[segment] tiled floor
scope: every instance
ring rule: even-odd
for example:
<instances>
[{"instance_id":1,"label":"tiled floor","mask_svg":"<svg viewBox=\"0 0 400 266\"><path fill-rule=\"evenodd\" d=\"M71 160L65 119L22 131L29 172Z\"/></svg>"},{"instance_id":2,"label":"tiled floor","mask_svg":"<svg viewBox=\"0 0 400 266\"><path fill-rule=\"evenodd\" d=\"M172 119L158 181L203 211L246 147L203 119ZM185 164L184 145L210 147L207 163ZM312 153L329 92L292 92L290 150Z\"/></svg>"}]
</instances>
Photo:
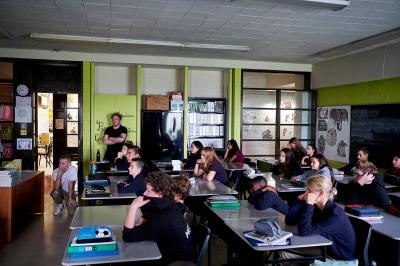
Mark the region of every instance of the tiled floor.
<instances>
[{"instance_id":1,"label":"tiled floor","mask_svg":"<svg viewBox=\"0 0 400 266\"><path fill-rule=\"evenodd\" d=\"M42 215L36 215L22 216L17 219L19 222L18 229L12 242L7 244L0 243L0 266L13 265L22 266L27 265L31 266L56 265L61 265L61 262L70 232L69 226L72 219L67 214L65 209L62 216L53 216L53 212L54 204L49 194L52 188L52 184L51 177L47 175L45 185L45 213ZM212 266L220 265L226 263L226 245L221 239L212 239Z\"/></svg>"}]
</instances>

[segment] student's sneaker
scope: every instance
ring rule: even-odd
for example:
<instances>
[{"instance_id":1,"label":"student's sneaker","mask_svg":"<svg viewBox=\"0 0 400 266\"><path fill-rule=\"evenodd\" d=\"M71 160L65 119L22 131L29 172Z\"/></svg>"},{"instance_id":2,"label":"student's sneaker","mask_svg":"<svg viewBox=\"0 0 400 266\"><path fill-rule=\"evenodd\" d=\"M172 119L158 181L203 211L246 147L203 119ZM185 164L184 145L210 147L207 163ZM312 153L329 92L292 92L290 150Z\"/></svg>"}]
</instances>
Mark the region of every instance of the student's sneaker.
<instances>
[{"instance_id":1,"label":"student's sneaker","mask_svg":"<svg viewBox=\"0 0 400 266\"><path fill-rule=\"evenodd\" d=\"M62 204L57 204L56 206L53 214L55 215L53 216L57 216L61 214L63 209L63 204L61 203Z\"/></svg>"}]
</instances>

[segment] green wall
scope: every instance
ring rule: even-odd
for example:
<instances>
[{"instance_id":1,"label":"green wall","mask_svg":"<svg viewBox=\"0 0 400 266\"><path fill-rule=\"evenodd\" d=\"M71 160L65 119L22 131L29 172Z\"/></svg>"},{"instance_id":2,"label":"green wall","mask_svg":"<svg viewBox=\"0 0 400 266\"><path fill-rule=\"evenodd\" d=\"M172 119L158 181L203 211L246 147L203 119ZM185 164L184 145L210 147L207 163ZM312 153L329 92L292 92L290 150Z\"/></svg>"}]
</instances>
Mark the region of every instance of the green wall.
<instances>
[{"instance_id":1,"label":"green wall","mask_svg":"<svg viewBox=\"0 0 400 266\"><path fill-rule=\"evenodd\" d=\"M400 103L400 77L387 79L351 84L348 84L322 88L318 88L317 99L317 106L353 105L382 104ZM346 163L331 161L333 167L338 168L342 167Z\"/></svg>"},{"instance_id":2,"label":"green wall","mask_svg":"<svg viewBox=\"0 0 400 266\"><path fill-rule=\"evenodd\" d=\"M318 89L317 106L349 105L381 104L398 103L400 102L400 77L395 78L373 81L329 87L321 88Z\"/></svg>"}]
</instances>

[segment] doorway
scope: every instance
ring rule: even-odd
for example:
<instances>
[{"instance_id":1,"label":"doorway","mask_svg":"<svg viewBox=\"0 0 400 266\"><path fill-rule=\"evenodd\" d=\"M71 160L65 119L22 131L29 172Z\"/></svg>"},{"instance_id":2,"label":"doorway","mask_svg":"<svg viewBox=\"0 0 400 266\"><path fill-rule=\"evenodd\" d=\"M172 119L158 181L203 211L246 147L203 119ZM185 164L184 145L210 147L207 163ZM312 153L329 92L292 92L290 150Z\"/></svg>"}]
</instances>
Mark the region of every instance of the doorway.
<instances>
[{"instance_id":1,"label":"doorway","mask_svg":"<svg viewBox=\"0 0 400 266\"><path fill-rule=\"evenodd\" d=\"M36 168L40 171L45 171L46 175L51 175L53 170L58 167L59 160L60 156L67 153L72 157L72 165L78 168L79 152L78 148L80 136L79 119L79 95L75 93L55 94L57 93L44 93L38 92L36 98L36 133L36 138L37 142L35 158Z\"/></svg>"}]
</instances>

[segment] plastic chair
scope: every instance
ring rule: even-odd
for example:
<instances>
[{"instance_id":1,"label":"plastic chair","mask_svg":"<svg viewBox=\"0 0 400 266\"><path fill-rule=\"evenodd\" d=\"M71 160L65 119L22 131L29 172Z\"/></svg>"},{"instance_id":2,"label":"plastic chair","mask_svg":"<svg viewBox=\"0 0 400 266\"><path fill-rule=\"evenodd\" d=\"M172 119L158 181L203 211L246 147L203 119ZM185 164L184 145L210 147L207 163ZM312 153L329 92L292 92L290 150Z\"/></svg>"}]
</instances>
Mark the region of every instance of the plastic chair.
<instances>
[{"instance_id":1,"label":"plastic chair","mask_svg":"<svg viewBox=\"0 0 400 266\"><path fill-rule=\"evenodd\" d=\"M359 265L361 265L370 266L371 264L368 256L368 252L371 236L372 229L371 225L367 222L361 219L348 216L350 217L348 217L352 225L355 232L356 238L356 254L359 261Z\"/></svg>"},{"instance_id":2,"label":"plastic chair","mask_svg":"<svg viewBox=\"0 0 400 266\"><path fill-rule=\"evenodd\" d=\"M192 227L192 237L195 249L196 261L195 261L197 266L202 266L204 263L204 259L208 246L211 232L209 228L206 225L202 224L198 224Z\"/></svg>"}]
</instances>

